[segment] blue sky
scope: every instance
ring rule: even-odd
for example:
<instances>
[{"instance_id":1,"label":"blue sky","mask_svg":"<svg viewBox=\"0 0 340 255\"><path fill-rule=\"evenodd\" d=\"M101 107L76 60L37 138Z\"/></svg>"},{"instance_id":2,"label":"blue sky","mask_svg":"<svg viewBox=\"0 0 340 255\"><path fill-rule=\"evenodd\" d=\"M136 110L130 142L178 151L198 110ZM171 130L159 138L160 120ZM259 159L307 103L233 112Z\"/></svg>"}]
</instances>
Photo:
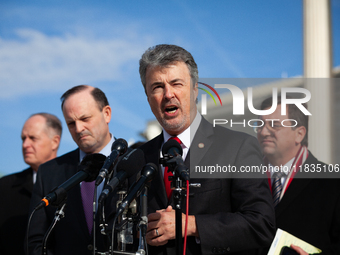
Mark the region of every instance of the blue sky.
<instances>
[{"instance_id":1,"label":"blue sky","mask_svg":"<svg viewBox=\"0 0 340 255\"><path fill-rule=\"evenodd\" d=\"M110 130L117 137L132 141L138 141L144 139L138 134L146 128L146 122L155 118L149 108L139 77L138 62L141 55L148 47L161 43L178 44L192 53L198 65L200 78L269 78L292 77L303 73L302 1L294 0L279 1L267 0L241 0L181 1L177 0L167 1L114 1L110 0L90 1L17 1L1 0L0 5L0 143L1 160L0 173L7 174L20 171L27 167L22 158L20 133L23 125L31 113L48 112L57 115L62 121L64 129L58 156L76 148L64 121L60 107L60 97L67 89L80 84L87 84L101 88L106 93L113 110L113 118L110 124ZM333 66L340 66L340 0L332 0Z\"/></svg>"}]
</instances>

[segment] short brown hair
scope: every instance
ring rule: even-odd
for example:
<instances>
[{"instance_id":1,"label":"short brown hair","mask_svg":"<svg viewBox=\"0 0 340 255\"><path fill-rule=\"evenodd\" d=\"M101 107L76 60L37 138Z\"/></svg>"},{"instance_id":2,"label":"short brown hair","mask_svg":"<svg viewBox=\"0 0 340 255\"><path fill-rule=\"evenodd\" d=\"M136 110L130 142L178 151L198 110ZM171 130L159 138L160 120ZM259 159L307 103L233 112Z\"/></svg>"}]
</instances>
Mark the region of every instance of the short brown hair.
<instances>
[{"instance_id":1,"label":"short brown hair","mask_svg":"<svg viewBox=\"0 0 340 255\"><path fill-rule=\"evenodd\" d=\"M110 104L109 103L106 96L104 92L98 88L94 88L91 92L91 94L93 97L95 101L96 101L100 111L106 106ZM79 85L74 87L73 87L65 92L60 98L62 102L61 107L63 110L63 106L66 99L72 95L80 92L85 90L89 88L91 86L85 85Z\"/></svg>"}]
</instances>

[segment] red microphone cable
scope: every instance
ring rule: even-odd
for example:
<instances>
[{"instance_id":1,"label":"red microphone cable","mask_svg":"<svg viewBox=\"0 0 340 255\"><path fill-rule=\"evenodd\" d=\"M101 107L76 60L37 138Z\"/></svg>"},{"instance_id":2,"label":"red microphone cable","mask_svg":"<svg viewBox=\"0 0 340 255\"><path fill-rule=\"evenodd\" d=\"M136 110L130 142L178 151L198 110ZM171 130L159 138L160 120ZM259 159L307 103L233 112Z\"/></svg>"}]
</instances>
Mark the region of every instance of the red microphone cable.
<instances>
[{"instance_id":1,"label":"red microphone cable","mask_svg":"<svg viewBox=\"0 0 340 255\"><path fill-rule=\"evenodd\" d=\"M186 201L186 214L185 229L184 238L183 255L187 254L186 253L187 236L188 219L189 209L189 182L187 179L186 184L187 188Z\"/></svg>"}]
</instances>

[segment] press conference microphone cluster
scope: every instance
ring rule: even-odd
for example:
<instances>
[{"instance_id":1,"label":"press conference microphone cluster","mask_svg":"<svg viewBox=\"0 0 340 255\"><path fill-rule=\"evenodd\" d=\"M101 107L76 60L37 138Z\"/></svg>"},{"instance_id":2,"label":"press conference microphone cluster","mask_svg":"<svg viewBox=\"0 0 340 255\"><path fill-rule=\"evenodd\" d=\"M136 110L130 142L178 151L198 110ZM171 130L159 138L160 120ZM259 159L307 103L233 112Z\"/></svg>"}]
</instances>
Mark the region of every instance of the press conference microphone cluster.
<instances>
[{"instance_id":1,"label":"press conference microphone cluster","mask_svg":"<svg viewBox=\"0 0 340 255\"><path fill-rule=\"evenodd\" d=\"M152 163L147 163L143 168L141 172L141 175L137 182L133 184L133 185L127 195L118 208L116 213L115 218L117 218L123 213L126 208L132 201L134 199L138 196L147 183L151 181L156 175L158 169L156 165Z\"/></svg>"},{"instance_id":2,"label":"press conference microphone cluster","mask_svg":"<svg viewBox=\"0 0 340 255\"><path fill-rule=\"evenodd\" d=\"M167 162L175 165L174 171L175 169L175 174L179 176L181 179L186 181L190 179L189 178L188 167L184 165L183 159L182 158L183 150L181 146L176 140L173 139L169 140L164 144L162 148L162 152L163 156L166 155L170 155L172 158Z\"/></svg>"},{"instance_id":3,"label":"press conference microphone cluster","mask_svg":"<svg viewBox=\"0 0 340 255\"><path fill-rule=\"evenodd\" d=\"M112 171L114 166L117 162L118 158L126 152L128 147L127 141L121 138L116 140L115 140L111 147L111 153L106 159L102 167L99 172L98 176L96 179L95 185L98 186Z\"/></svg>"},{"instance_id":4,"label":"press conference microphone cluster","mask_svg":"<svg viewBox=\"0 0 340 255\"><path fill-rule=\"evenodd\" d=\"M83 181L90 182L95 180L106 158L104 155L96 153L97 154L92 154L85 156L81 162L78 167L78 172L59 186L51 191L48 195L46 195L36 207L35 210L39 209L50 204L54 205L58 205L65 199L67 191L79 184Z\"/></svg>"},{"instance_id":5,"label":"press conference microphone cluster","mask_svg":"<svg viewBox=\"0 0 340 255\"><path fill-rule=\"evenodd\" d=\"M102 192L99 197L98 202L100 204L106 199L109 194L110 193L127 179L137 173L145 163L144 155L143 151L137 148L126 154L120 161L117 166L117 173L104 188Z\"/></svg>"}]
</instances>

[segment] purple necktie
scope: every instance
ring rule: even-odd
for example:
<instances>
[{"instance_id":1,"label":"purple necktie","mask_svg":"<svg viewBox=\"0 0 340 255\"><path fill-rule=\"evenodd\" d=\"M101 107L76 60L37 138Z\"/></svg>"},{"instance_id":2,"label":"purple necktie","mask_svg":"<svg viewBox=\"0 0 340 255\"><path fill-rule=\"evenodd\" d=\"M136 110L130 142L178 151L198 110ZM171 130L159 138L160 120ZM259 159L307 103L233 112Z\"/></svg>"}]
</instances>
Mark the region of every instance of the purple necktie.
<instances>
[{"instance_id":1,"label":"purple necktie","mask_svg":"<svg viewBox=\"0 0 340 255\"><path fill-rule=\"evenodd\" d=\"M91 234L93 226L93 201L94 195L95 181L91 182L87 182L83 181L81 184L81 191L83 207L88 228L90 234Z\"/></svg>"}]
</instances>

